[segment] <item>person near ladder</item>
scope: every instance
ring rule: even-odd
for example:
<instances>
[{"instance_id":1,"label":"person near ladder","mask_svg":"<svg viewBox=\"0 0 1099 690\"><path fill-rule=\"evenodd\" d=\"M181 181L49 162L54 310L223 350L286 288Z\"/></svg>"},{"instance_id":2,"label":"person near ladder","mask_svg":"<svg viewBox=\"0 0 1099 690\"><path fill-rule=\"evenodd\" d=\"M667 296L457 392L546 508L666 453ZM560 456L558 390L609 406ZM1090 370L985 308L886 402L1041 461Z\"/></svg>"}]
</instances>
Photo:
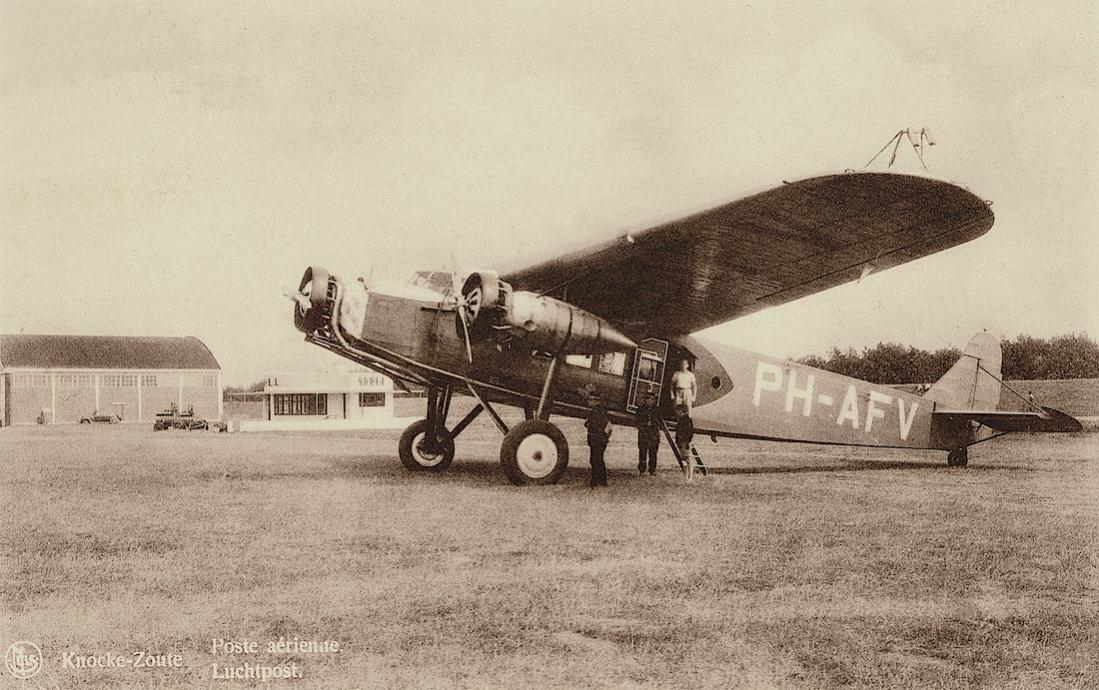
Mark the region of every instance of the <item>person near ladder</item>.
<instances>
[{"instance_id":1,"label":"person near ladder","mask_svg":"<svg viewBox=\"0 0 1099 690\"><path fill-rule=\"evenodd\" d=\"M677 406L678 417L676 426L675 437L676 445L680 455L686 463L686 476L688 481L693 480L694 460L691 449L694 432L693 421L690 416L686 405L681 404Z\"/></svg>"},{"instance_id":2,"label":"person near ladder","mask_svg":"<svg viewBox=\"0 0 1099 690\"><path fill-rule=\"evenodd\" d=\"M650 475L656 475L657 455L660 442L660 422L657 411L650 403L644 403L638 408L636 421L637 425L638 465L639 476L644 476L646 469Z\"/></svg>"}]
</instances>

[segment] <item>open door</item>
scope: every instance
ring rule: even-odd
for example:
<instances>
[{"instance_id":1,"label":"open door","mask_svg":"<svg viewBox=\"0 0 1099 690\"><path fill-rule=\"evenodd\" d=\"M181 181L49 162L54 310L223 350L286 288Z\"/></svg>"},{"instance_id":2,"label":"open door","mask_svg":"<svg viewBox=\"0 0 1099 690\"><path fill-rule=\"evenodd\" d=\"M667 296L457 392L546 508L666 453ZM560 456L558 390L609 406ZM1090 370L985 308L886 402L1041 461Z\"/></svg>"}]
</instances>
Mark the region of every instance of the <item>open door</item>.
<instances>
[{"instance_id":1,"label":"open door","mask_svg":"<svg viewBox=\"0 0 1099 690\"><path fill-rule=\"evenodd\" d=\"M659 405L661 391L669 345L667 341L650 338L641 341L636 351L632 368L626 407L627 411L635 413L641 404L646 403L653 405Z\"/></svg>"}]
</instances>

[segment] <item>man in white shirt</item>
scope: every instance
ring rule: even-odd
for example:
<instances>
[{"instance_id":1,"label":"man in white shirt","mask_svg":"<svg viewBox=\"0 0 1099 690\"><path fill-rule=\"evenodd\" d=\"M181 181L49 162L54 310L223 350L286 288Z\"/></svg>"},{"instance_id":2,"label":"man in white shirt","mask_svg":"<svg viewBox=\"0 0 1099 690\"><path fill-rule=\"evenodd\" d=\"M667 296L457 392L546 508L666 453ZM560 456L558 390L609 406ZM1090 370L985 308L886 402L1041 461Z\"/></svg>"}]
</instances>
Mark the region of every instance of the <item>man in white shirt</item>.
<instances>
[{"instance_id":1,"label":"man in white shirt","mask_svg":"<svg viewBox=\"0 0 1099 690\"><path fill-rule=\"evenodd\" d=\"M685 359L680 362L680 369L673 373L671 380L671 394L673 401L676 406L682 405L686 406L687 414L692 415L693 403L697 396L697 384L695 376L690 370L689 362Z\"/></svg>"}]
</instances>

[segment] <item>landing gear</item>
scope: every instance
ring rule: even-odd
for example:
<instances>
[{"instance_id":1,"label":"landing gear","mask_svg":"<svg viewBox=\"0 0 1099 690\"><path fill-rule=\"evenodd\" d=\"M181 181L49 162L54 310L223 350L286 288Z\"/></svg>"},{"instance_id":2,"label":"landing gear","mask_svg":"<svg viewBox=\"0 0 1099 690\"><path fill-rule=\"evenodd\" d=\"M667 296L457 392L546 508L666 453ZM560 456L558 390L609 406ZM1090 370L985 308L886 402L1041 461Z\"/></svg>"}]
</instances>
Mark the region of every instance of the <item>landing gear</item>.
<instances>
[{"instance_id":1,"label":"landing gear","mask_svg":"<svg viewBox=\"0 0 1099 690\"><path fill-rule=\"evenodd\" d=\"M450 433L444 429L442 434L432 437L432 425L426 420L420 420L407 427L400 439L398 448L400 460L403 466L410 471L441 471L446 469L453 460L455 451L454 440Z\"/></svg>"},{"instance_id":2,"label":"landing gear","mask_svg":"<svg viewBox=\"0 0 1099 690\"><path fill-rule=\"evenodd\" d=\"M529 402L524 405L526 420L510 428L472 384L466 383L477 403L463 419L449 431L446 426L452 394L450 386L428 389L426 419L415 422L404 431L399 442L399 455L402 466L411 471L443 471L452 463L455 451L454 440L482 411L486 411L504 436L500 452L500 459L509 480L516 485L544 485L557 483L567 469L569 457L568 443L560 429L547 420L553 404L552 395L553 380L562 356L557 356L551 363L536 407Z\"/></svg>"},{"instance_id":3,"label":"landing gear","mask_svg":"<svg viewBox=\"0 0 1099 690\"><path fill-rule=\"evenodd\" d=\"M948 453L947 462L948 466L953 467L964 467L968 465L968 453L966 448L954 449Z\"/></svg>"},{"instance_id":4,"label":"landing gear","mask_svg":"<svg viewBox=\"0 0 1099 690\"><path fill-rule=\"evenodd\" d=\"M542 485L557 483L567 468L569 456L568 442L557 426L543 419L530 419L522 422L513 427L504 438L501 448L500 457L507 477L515 485L531 484Z\"/></svg>"},{"instance_id":5,"label":"landing gear","mask_svg":"<svg viewBox=\"0 0 1099 690\"><path fill-rule=\"evenodd\" d=\"M443 471L452 463L455 452L454 439L482 411L480 406L474 408L455 428L452 432L447 430L445 424L451 402L451 389L447 387L441 390L432 388L428 389L427 418L413 423L403 432L398 445L398 453L402 466L411 471Z\"/></svg>"}]
</instances>

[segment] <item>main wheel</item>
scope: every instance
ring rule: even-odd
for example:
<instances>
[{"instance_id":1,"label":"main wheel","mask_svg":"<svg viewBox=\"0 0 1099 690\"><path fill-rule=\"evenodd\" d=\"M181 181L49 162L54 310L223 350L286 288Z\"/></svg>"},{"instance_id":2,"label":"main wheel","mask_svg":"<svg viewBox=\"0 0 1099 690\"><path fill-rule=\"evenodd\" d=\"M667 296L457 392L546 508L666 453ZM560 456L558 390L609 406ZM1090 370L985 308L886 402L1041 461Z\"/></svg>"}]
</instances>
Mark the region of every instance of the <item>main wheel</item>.
<instances>
[{"instance_id":1,"label":"main wheel","mask_svg":"<svg viewBox=\"0 0 1099 690\"><path fill-rule=\"evenodd\" d=\"M501 446L500 456L506 475L511 482L516 485L533 484L545 485L557 483L567 468L569 456L568 443L561 431L550 422L540 419L530 419L522 422L514 426L505 437Z\"/></svg>"},{"instance_id":2,"label":"main wheel","mask_svg":"<svg viewBox=\"0 0 1099 690\"><path fill-rule=\"evenodd\" d=\"M948 453L947 464L951 467L964 467L968 465L968 453L966 448L962 448L960 449L953 450Z\"/></svg>"},{"instance_id":3,"label":"main wheel","mask_svg":"<svg viewBox=\"0 0 1099 690\"><path fill-rule=\"evenodd\" d=\"M405 468L411 471L441 471L447 469L453 460L455 451L453 438L447 433L437 441L437 446L434 450L427 448L425 444L430 427L428 420L420 420L407 427L400 438L398 448L400 461Z\"/></svg>"}]
</instances>

